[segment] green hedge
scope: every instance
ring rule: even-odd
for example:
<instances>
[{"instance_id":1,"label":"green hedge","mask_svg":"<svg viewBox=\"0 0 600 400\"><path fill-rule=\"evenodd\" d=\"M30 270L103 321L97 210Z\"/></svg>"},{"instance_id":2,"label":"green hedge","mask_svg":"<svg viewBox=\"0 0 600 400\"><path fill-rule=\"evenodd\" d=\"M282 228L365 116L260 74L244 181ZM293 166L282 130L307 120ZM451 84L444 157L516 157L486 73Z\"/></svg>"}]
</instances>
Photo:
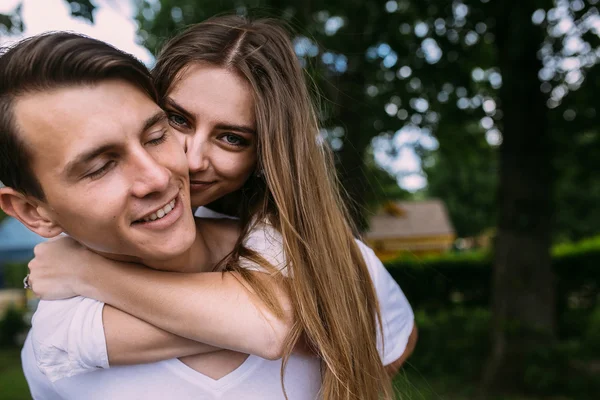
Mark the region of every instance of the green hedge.
<instances>
[{"instance_id":1,"label":"green hedge","mask_svg":"<svg viewBox=\"0 0 600 400\"><path fill-rule=\"evenodd\" d=\"M491 320L491 312L483 308L458 306L435 311L416 310L415 316L419 331L419 339L414 353L409 360L406 368L428 378L439 378L462 382L476 387L481 381L483 369L489 353L489 332ZM523 384L529 394L537 398L576 399L580 400L595 399L600 391L600 380L592 368L600 357L600 307L597 307L589 321L588 328L579 339L562 340L551 346L535 348L527 355L525 373Z\"/></svg>"},{"instance_id":2,"label":"green hedge","mask_svg":"<svg viewBox=\"0 0 600 400\"><path fill-rule=\"evenodd\" d=\"M26 263L9 263L4 265L0 265L0 272L2 275L0 278L0 282L2 282L4 288L16 288L23 289L23 278L27 275L28 271L28 267Z\"/></svg>"},{"instance_id":3,"label":"green hedge","mask_svg":"<svg viewBox=\"0 0 600 400\"><path fill-rule=\"evenodd\" d=\"M489 308L491 297L491 277L493 260L489 253L452 253L443 256L418 258L406 256L386 263L386 267L394 278L401 286L414 308L418 310L433 311L457 306ZM577 243L556 246L552 251L558 301L557 308L562 334L569 336L585 329L586 320L599 301L600 295L600 236Z\"/></svg>"}]
</instances>

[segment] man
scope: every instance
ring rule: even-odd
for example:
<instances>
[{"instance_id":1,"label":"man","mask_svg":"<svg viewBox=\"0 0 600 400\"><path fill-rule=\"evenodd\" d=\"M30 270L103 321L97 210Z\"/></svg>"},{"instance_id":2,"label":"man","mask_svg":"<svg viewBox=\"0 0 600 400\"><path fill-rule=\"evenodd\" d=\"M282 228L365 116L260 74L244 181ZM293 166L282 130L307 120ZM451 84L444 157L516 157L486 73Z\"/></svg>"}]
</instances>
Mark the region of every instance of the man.
<instances>
[{"instance_id":1,"label":"man","mask_svg":"<svg viewBox=\"0 0 600 400\"><path fill-rule=\"evenodd\" d=\"M192 266L206 265L208 259L220 256L197 233L190 205L187 164L182 147L170 131L165 114L155 103L155 94L147 69L135 59L101 42L69 34L52 34L23 41L0 58L0 178L6 186L0 190L0 204L7 213L17 218L34 232L49 238L65 232L87 247L111 259L136 262L152 267L167 265L174 271L193 271ZM61 379L58 383L45 382L36 370L32 343L37 337L42 353L48 336L65 334L65 348L80 343L65 333L65 323L102 324L102 317L119 318L119 311L88 299L77 298L58 302L42 302L24 352L25 371L35 398L52 398L53 386L57 395L72 398L90 398L79 391L77 380ZM87 367L80 365L61 365L58 370L50 368L45 371L50 379L72 375ZM99 398L116 398L107 386L104 392L98 392ZM147 217L160 210L166 215L149 222ZM100 350L105 349L104 338L99 336L96 341ZM248 300L246 312L256 313L255 306ZM109 377L118 376L118 371L107 370ZM138 382L139 388L145 390L151 386ZM113 390L123 385L116 379ZM230 324L237 328L242 318ZM86 334L77 330L71 336ZM242 300L236 307L245 307Z\"/></svg>"},{"instance_id":2,"label":"man","mask_svg":"<svg viewBox=\"0 0 600 400\"><path fill-rule=\"evenodd\" d=\"M227 254L222 238L232 237L227 227L197 227L191 214L187 165L183 150L169 129L164 112L155 103L156 98L147 70L137 61L104 43L70 34L58 33L38 37L24 41L0 57L0 179L7 187L0 189L0 206L35 232L49 238L65 232L90 249L113 260L132 261L158 270L168 265L172 271L202 272L197 268ZM23 364L34 398L112 398L211 398L224 395L228 398L264 398L275 385L279 387L280 362L224 351L172 335L190 354L210 353L187 359L185 365L177 360L134 366L105 369L86 374L77 374L91 369L80 358L70 363L38 364L33 353L35 348L43 361L45 353L57 354L57 347L67 353L74 347L95 343L93 350L105 355L108 337L118 338L118 332L105 332L106 336L87 337L87 333L102 332L102 320L128 317L118 310L93 300L77 297L69 300L41 303L23 351ZM213 344L277 359L266 347L272 344L272 323L283 325L276 331L285 332L287 322L270 317L267 308L258 309L250 294L235 279L218 287L232 300L228 310L239 317L221 318L223 337L213 340ZM288 370L304 371L301 383L287 392L311 399L318 392L320 378L317 360L311 356L298 356L288 364ZM231 365L240 367L218 381L196 371L232 370ZM260 324L246 325L240 323L249 314L265 315ZM153 333L158 338L171 335L156 328ZM140 331L147 335L147 324L139 320ZM239 347L224 345L237 340L242 343ZM109 367L106 358L98 367ZM151 214L160 214L158 219L150 219ZM90 355L89 359L98 360L97 354ZM210 235L197 235L197 229Z\"/></svg>"}]
</instances>

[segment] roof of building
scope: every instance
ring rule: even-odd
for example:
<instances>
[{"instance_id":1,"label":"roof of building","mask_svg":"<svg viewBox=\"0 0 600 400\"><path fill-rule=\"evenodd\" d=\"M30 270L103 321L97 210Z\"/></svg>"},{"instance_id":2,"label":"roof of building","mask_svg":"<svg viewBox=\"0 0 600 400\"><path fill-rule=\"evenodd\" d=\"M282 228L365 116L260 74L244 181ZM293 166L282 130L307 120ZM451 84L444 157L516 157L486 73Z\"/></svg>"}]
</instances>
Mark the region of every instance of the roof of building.
<instances>
[{"instance_id":1,"label":"roof of building","mask_svg":"<svg viewBox=\"0 0 600 400\"><path fill-rule=\"evenodd\" d=\"M455 233L444 204L441 200L435 199L421 201L402 201L389 203L382 207L378 213L369 218L369 229L366 234L366 239L406 238L411 237L419 237L443 235L452 235Z\"/></svg>"}]
</instances>

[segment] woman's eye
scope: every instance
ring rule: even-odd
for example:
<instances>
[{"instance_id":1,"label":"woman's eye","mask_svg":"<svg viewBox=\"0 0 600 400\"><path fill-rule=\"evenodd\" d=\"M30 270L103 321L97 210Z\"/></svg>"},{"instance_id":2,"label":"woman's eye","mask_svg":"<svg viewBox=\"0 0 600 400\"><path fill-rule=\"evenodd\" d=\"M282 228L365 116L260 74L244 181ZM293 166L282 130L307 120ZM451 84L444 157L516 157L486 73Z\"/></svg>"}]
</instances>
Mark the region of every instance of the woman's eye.
<instances>
[{"instance_id":1,"label":"woman's eye","mask_svg":"<svg viewBox=\"0 0 600 400\"><path fill-rule=\"evenodd\" d=\"M226 134L222 136L222 138L228 145L237 146L242 146L246 144L247 144L247 140L237 135L231 134Z\"/></svg>"},{"instance_id":2,"label":"woman's eye","mask_svg":"<svg viewBox=\"0 0 600 400\"><path fill-rule=\"evenodd\" d=\"M187 122L185 118L180 115L176 114L169 114L168 119L169 117L169 121L176 125L180 126L184 126L187 125Z\"/></svg>"}]
</instances>

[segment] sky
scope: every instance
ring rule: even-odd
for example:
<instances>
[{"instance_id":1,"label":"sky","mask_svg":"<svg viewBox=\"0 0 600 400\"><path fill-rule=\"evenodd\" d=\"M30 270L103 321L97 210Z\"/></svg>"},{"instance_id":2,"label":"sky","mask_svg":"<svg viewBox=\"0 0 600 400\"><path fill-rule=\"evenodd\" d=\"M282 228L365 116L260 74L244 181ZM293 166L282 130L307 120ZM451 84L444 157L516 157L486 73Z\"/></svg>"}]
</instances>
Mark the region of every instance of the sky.
<instances>
[{"instance_id":1,"label":"sky","mask_svg":"<svg viewBox=\"0 0 600 400\"><path fill-rule=\"evenodd\" d=\"M102 40L134 55L148 65L152 64L153 56L149 51L136 43L136 23L133 19L136 11L132 0L95 0L98 7L94 14L95 25L81 18L73 18L70 14L70 9L65 0L0 0L0 12L5 13L12 11L21 2L23 3L22 12L25 28L23 35L0 39L3 44L26 37L53 30L68 30L84 34Z\"/></svg>"},{"instance_id":2,"label":"sky","mask_svg":"<svg viewBox=\"0 0 600 400\"><path fill-rule=\"evenodd\" d=\"M23 38L49 31L58 30L65 30L77 32L109 43L116 47L132 54L149 66L153 64L154 57L147 49L136 43L137 24L134 20L135 10L134 0L94 0L97 7L94 14L95 23L93 24L82 18L75 18L70 15L70 8L65 0L0 0L0 13L8 13L14 10L17 5L22 2L22 13L25 29L22 35L8 37L0 37L0 45L5 45ZM421 161L410 145L403 147L398 157L391 159L382 151L375 146L374 153L376 161L381 165L385 165L387 170L398 174L398 182L400 186L410 191L415 191L422 188L426 185L426 180L421 171ZM408 132L408 134L414 136L415 132Z\"/></svg>"}]
</instances>

